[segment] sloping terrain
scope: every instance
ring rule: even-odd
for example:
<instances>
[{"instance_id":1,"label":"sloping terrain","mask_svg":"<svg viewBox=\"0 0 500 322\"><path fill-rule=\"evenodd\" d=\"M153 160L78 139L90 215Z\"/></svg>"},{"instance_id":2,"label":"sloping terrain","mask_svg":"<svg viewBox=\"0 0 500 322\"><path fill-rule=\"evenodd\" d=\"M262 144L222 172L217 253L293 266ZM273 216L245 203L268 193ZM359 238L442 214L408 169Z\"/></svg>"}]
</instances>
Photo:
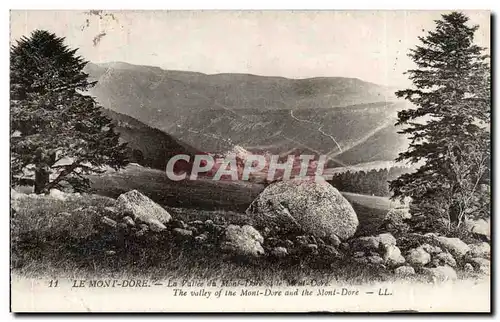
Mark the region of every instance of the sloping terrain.
<instances>
[{"instance_id":1,"label":"sloping terrain","mask_svg":"<svg viewBox=\"0 0 500 322\"><path fill-rule=\"evenodd\" d=\"M330 166L337 166L371 161L392 160L407 142L394 130L397 110L402 108L401 103L394 102L393 90L357 79L334 77L329 78L291 79L240 74L225 74L207 75L199 73L163 70L157 67L137 66L124 63L99 64L88 64L87 71L98 83L91 93L106 108L134 118L147 125L167 133L177 140L204 152L225 152L238 145L254 153L265 152L284 154L328 154L336 160Z\"/></svg>"}]
</instances>

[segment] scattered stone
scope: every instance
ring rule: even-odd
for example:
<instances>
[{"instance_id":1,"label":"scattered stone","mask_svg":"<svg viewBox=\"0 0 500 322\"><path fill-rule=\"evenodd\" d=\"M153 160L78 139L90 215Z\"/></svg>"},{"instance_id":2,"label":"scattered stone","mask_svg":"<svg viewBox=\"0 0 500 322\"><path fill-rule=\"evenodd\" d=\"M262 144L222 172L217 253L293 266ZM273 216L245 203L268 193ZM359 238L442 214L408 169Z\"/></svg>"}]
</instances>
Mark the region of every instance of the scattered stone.
<instances>
[{"instance_id":1,"label":"scattered stone","mask_svg":"<svg viewBox=\"0 0 500 322\"><path fill-rule=\"evenodd\" d=\"M479 257L489 259L491 251L490 246L487 242L479 242L481 243L470 244L469 247L470 249L466 256L473 257Z\"/></svg>"},{"instance_id":2,"label":"scattered stone","mask_svg":"<svg viewBox=\"0 0 500 322\"><path fill-rule=\"evenodd\" d=\"M430 282L434 282L434 283L438 282L453 281L457 280L457 274L455 270L451 267L447 265L443 266L439 266L434 268L422 268L421 270L422 274L428 277Z\"/></svg>"},{"instance_id":3,"label":"scattered stone","mask_svg":"<svg viewBox=\"0 0 500 322\"><path fill-rule=\"evenodd\" d=\"M397 241L396 240L396 239L392 234L388 233L382 233L375 237L379 240L380 245L384 246L385 247L391 246L395 246Z\"/></svg>"},{"instance_id":4,"label":"scattered stone","mask_svg":"<svg viewBox=\"0 0 500 322\"><path fill-rule=\"evenodd\" d=\"M199 235L194 238L197 243L203 243L207 241L208 240L208 236L205 234L201 234Z\"/></svg>"},{"instance_id":5,"label":"scattered stone","mask_svg":"<svg viewBox=\"0 0 500 322\"><path fill-rule=\"evenodd\" d=\"M204 222L200 220L195 220L188 223L188 224L192 226L200 226L204 225Z\"/></svg>"},{"instance_id":6,"label":"scattered stone","mask_svg":"<svg viewBox=\"0 0 500 322\"><path fill-rule=\"evenodd\" d=\"M65 217L68 218L73 216L71 213L67 212L60 212L62 213L58 213L57 216L61 217Z\"/></svg>"},{"instance_id":7,"label":"scattered stone","mask_svg":"<svg viewBox=\"0 0 500 322\"><path fill-rule=\"evenodd\" d=\"M408 276L415 275L415 270L413 267L409 266L401 266L397 268L396 268L394 272L397 276L405 277Z\"/></svg>"},{"instance_id":8,"label":"scattered stone","mask_svg":"<svg viewBox=\"0 0 500 322\"><path fill-rule=\"evenodd\" d=\"M149 227L152 231L156 232L160 232L166 229L166 226L158 220L156 219L149 219L148 224L149 222Z\"/></svg>"},{"instance_id":9,"label":"scattered stone","mask_svg":"<svg viewBox=\"0 0 500 322\"><path fill-rule=\"evenodd\" d=\"M354 235L359 222L354 210L348 201L342 196L340 192L327 182L323 180L308 181L300 180L285 180L273 183L266 187L262 193L255 199L246 211L248 215L253 217L260 226L277 226L291 230L301 229L307 233L319 237L327 237L334 234L342 240L346 240Z\"/></svg>"},{"instance_id":10,"label":"scattered stone","mask_svg":"<svg viewBox=\"0 0 500 322\"><path fill-rule=\"evenodd\" d=\"M378 265L383 263L384 262L383 258L382 258L379 256L369 256L367 257L366 257L369 263Z\"/></svg>"},{"instance_id":11,"label":"scattered stone","mask_svg":"<svg viewBox=\"0 0 500 322\"><path fill-rule=\"evenodd\" d=\"M423 266L427 264L431 261L431 257L430 254L425 251L422 247L418 247L418 248L411 249L406 257L406 260L410 265L415 266Z\"/></svg>"},{"instance_id":12,"label":"scattered stone","mask_svg":"<svg viewBox=\"0 0 500 322\"><path fill-rule=\"evenodd\" d=\"M187 225L181 220L178 219L174 219L170 221L169 225L173 228L177 228L186 229Z\"/></svg>"},{"instance_id":13,"label":"scattered stone","mask_svg":"<svg viewBox=\"0 0 500 322\"><path fill-rule=\"evenodd\" d=\"M350 248L350 246L347 242L343 242L339 245L339 249L344 252L348 252Z\"/></svg>"},{"instance_id":14,"label":"scattered stone","mask_svg":"<svg viewBox=\"0 0 500 322\"><path fill-rule=\"evenodd\" d=\"M322 244L321 251L330 256L339 257L341 257L341 255L337 250L336 248L331 245L325 245L327 244L323 245Z\"/></svg>"},{"instance_id":15,"label":"scattered stone","mask_svg":"<svg viewBox=\"0 0 500 322\"><path fill-rule=\"evenodd\" d=\"M469 263L466 263L464 266L464 271L469 272L475 271L474 270L473 266Z\"/></svg>"},{"instance_id":16,"label":"scattered stone","mask_svg":"<svg viewBox=\"0 0 500 322\"><path fill-rule=\"evenodd\" d=\"M386 247L384 257L383 255L384 262L387 266L391 267L395 267L404 264L406 260L405 259L401 254L401 253L400 249L396 246L394 245L390 245Z\"/></svg>"},{"instance_id":17,"label":"scattered stone","mask_svg":"<svg viewBox=\"0 0 500 322\"><path fill-rule=\"evenodd\" d=\"M286 248L292 248L294 247L294 243L291 240L287 239L283 241L283 246Z\"/></svg>"},{"instance_id":18,"label":"scattered stone","mask_svg":"<svg viewBox=\"0 0 500 322\"><path fill-rule=\"evenodd\" d=\"M308 245L303 245L303 249L308 253L316 254L318 251L318 245L314 244L306 244Z\"/></svg>"},{"instance_id":19,"label":"scattered stone","mask_svg":"<svg viewBox=\"0 0 500 322\"><path fill-rule=\"evenodd\" d=\"M433 257L433 263L437 266L447 265L452 267L456 267L457 265L456 261L453 256L450 253L442 252L437 254Z\"/></svg>"},{"instance_id":20,"label":"scattered stone","mask_svg":"<svg viewBox=\"0 0 500 322\"><path fill-rule=\"evenodd\" d=\"M307 237L305 236L296 236L296 240L298 245L307 245L309 242Z\"/></svg>"},{"instance_id":21,"label":"scattered stone","mask_svg":"<svg viewBox=\"0 0 500 322\"><path fill-rule=\"evenodd\" d=\"M117 199L117 207L123 212L131 215L134 220L146 223L151 227L151 230L158 231L166 229L165 224L169 222L172 217L167 211L150 199L136 190L133 190L120 195Z\"/></svg>"},{"instance_id":22,"label":"scattered stone","mask_svg":"<svg viewBox=\"0 0 500 322\"><path fill-rule=\"evenodd\" d=\"M127 224L129 226L134 227L135 225L135 223L131 217L127 216L126 215L123 219L123 222Z\"/></svg>"},{"instance_id":23,"label":"scattered stone","mask_svg":"<svg viewBox=\"0 0 500 322\"><path fill-rule=\"evenodd\" d=\"M253 227L249 225L240 226L234 225L229 225L226 229L224 235L224 240L222 244L222 249L226 251L232 252L233 254L238 255L252 257L257 257L265 253L261 243L263 243L264 239L258 231Z\"/></svg>"},{"instance_id":24,"label":"scattered stone","mask_svg":"<svg viewBox=\"0 0 500 322\"><path fill-rule=\"evenodd\" d=\"M353 253L353 257L356 258L360 258L365 256L365 253L363 251L360 251Z\"/></svg>"},{"instance_id":25,"label":"scattered stone","mask_svg":"<svg viewBox=\"0 0 500 322\"><path fill-rule=\"evenodd\" d=\"M432 255L441 253L442 251L442 249L440 247L431 245L427 243L424 244L419 247L421 247L427 252Z\"/></svg>"},{"instance_id":26,"label":"scattered stone","mask_svg":"<svg viewBox=\"0 0 500 322\"><path fill-rule=\"evenodd\" d=\"M183 238L190 237L193 235L193 232L190 230L179 228L175 228L174 227L173 232L175 236Z\"/></svg>"},{"instance_id":27,"label":"scattered stone","mask_svg":"<svg viewBox=\"0 0 500 322\"><path fill-rule=\"evenodd\" d=\"M54 199L57 200L63 201L67 200L67 195L63 192L57 189L51 189L49 193L49 196Z\"/></svg>"},{"instance_id":28,"label":"scattered stone","mask_svg":"<svg viewBox=\"0 0 500 322\"><path fill-rule=\"evenodd\" d=\"M149 230L149 226L145 224L140 224L139 227L140 230L144 230L145 231Z\"/></svg>"},{"instance_id":29,"label":"scattered stone","mask_svg":"<svg viewBox=\"0 0 500 322\"><path fill-rule=\"evenodd\" d=\"M271 255L275 257L282 258L287 256L288 254L288 252L286 248L282 247L276 247L271 250Z\"/></svg>"},{"instance_id":30,"label":"scattered stone","mask_svg":"<svg viewBox=\"0 0 500 322\"><path fill-rule=\"evenodd\" d=\"M476 258L471 258L466 260L473 266L476 271L489 275L490 273L491 262L487 259L478 257Z\"/></svg>"},{"instance_id":31,"label":"scattered stone","mask_svg":"<svg viewBox=\"0 0 500 322\"><path fill-rule=\"evenodd\" d=\"M105 254L108 255L115 255L116 253L117 252L112 250L109 250L105 251Z\"/></svg>"},{"instance_id":32,"label":"scattered stone","mask_svg":"<svg viewBox=\"0 0 500 322\"><path fill-rule=\"evenodd\" d=\"M442 236L437 238L442 248L443 248L448 251L456 258L461 258L465 256L470 249L468 245L458 238L454 238L442 237Z\"/></svg>"},{"instance_id":33,"label":"scattered stone","mask_svg":"<svg viewBox=\"0 0 500 322\"><path fill-rule=\"evenodd\" d=\"M103 208L105 215L113 219L114 220L119 220L121 216L120 211L115 207L109 206Z\"/></svg>"},{"instance_id":34,"label":"scattered stone","mask_svg":"<svg viewBox=\"0 0 500 322\"><path fill-rule=\"evenodd\" d=\"M339 247L340 243L341 245L341 240L335 234L329 235L331 236L326 237L329 243L335 247Z\"/></svg>"},{"instance_id":35,"label":"scattered stone","mask_svg":"<svg viewBox=\"0 0 500 322\"><path fill-rule=\"evenodd\" d=\"M110 227L115 228L117 227L117 222L105 216L103 216L101 220L101 222Z\"/></svg>"},{"instance_id":36,"label":"scattered stone","mask_svg":"<svg viewBox=\"0 0 500 322\"><path fill-rule=\"evenodd\" d=\"M357 257L353 258L354 261L360 264L365 265L369 264L369 260L365 257Z\"/></svg>"},{"instance_id":37,"label":"scattered stone","mask_svg":"<svg viewBox=\"0 0 500 322\"><path fill-rule=\"evenodd\" d=\"M120 222L122 223L118 223L118 228L123 229L121 230L126 230L128 227L126 223Z\"/></svg>"}]
</instances>

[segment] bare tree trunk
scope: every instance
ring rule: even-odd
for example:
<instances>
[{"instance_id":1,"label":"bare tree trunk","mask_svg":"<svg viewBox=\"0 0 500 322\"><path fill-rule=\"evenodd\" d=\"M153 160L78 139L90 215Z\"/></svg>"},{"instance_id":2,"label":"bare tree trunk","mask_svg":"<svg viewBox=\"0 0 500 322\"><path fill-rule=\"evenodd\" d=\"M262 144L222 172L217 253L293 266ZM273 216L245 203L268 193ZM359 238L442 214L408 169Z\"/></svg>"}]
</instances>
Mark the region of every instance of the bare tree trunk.
<instances>
[{"instance_id":1,"label":"bare tree trunk","mask_svg":"<svg viewBox=\"0 0 500 322\"><path fill-rule=\"evenodd\" d=\"M49 177L50 173L47 170L45 166L39 166L35 172L35 180L34 191L36 194L40 194L46 192L45 189L49 182Z\"/></svg>"}]
</instances>

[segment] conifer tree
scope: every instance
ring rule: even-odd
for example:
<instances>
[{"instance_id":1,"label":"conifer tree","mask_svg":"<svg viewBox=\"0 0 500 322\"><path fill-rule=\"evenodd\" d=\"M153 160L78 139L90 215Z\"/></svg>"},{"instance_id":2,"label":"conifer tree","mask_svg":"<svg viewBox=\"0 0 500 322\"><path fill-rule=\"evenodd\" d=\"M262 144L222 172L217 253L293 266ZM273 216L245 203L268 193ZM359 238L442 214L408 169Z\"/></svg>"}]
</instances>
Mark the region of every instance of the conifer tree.
<instances>
[{"instance_id":1,"label":"conifer tree","mask_svg":"<svg viewBox=\"0 0 500 322\"><path fill-rule=\"evenodd\" d=\"M118 169L127 164L126 143L119 143L119 138L110 119L101 112L101 108L91 96L86 95L86 91L95 85L83 70L87 62L81 57L76 55L77 49L70 49L64 43L64 39L48 31L36 30L28 37L22 37L15 45L11 46L10 56L11 178L13 184L19 184L26 173L35 172L34 188L36 193L48 192L52 188L59 188L65 183L70 185L77 191L86 190L89 186L88 174L103 172L103 165Z\"/></svg>"},{"instance_id":2,"label":"conifer tree","mask_svg":"<svg viewBox=\"0 0 500 322\"><path fill-rule=\"evenodd\" d=\"M468 26L468 17L461 13L455 12L443 16L436 23L436 29L429 32L426 37L419 37L420 43L409 55L418 67L407 72L415 87L396 92L397 97L403 97L415 107L398 112L398 124L404 128L399 132L409 136L410 142L408 150L400 154L396 160L423 164L416 172L404 174L389 183L394 198L410 197L415 210L430 216L440 216L458 225L478 211L478 195L484 191L480 186L489 185L490 141L490 76L489 57L483 54L484 49L474 44L474 35L479 26Z\"/></svg>"}]
</instances>

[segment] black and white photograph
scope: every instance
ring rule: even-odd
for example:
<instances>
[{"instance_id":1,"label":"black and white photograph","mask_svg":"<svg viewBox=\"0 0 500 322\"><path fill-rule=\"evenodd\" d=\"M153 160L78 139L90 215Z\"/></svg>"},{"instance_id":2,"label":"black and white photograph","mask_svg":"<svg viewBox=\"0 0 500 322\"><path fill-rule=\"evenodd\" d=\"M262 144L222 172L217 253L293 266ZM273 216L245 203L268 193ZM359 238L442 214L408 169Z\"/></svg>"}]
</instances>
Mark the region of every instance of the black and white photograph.
<instances>
[{"instance_id":1,"label":"black and white photograph","mask_svg":"<svg viewBox=\"0 0 500 322\"><path fill-rule=\"evenodd\" d=\"M491 11L480 10L53 10L10 10L9 78L10 188L10 291L12 312L60 312L279 313L329 312L334 313L443 312L491 313L491 188L492 184L491 125Z\"/></svg>"}]
</instances>

